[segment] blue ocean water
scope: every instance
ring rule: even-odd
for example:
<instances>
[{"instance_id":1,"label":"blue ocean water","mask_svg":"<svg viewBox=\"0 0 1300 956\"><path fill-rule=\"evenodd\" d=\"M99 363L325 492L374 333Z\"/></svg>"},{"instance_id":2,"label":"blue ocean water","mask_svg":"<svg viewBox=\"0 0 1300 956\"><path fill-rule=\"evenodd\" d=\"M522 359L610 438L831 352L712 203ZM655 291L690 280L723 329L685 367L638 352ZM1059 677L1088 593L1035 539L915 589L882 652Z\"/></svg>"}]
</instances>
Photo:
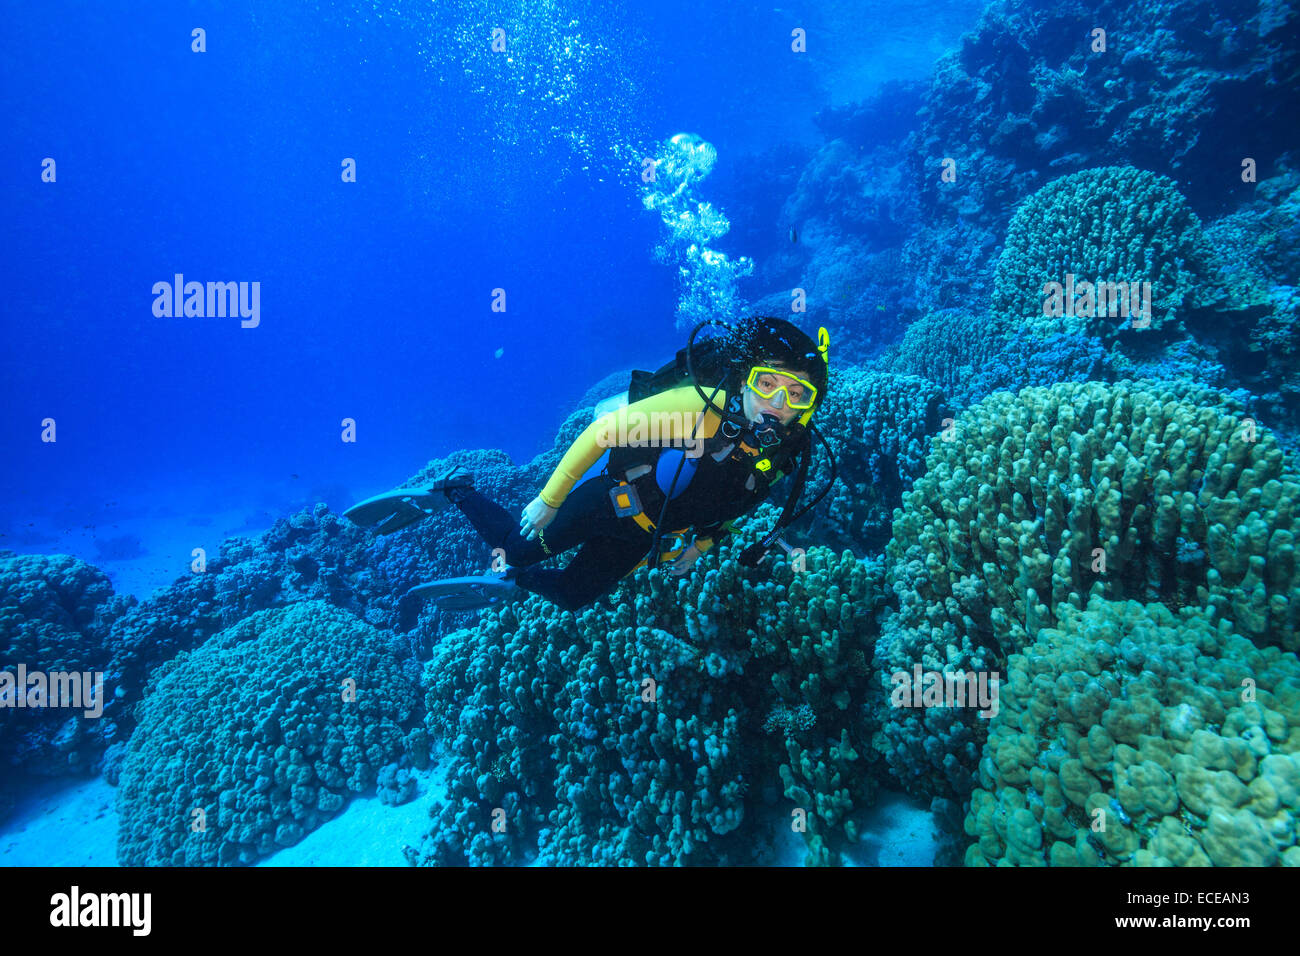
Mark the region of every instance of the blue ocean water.
<instances>
[{"instance_id":1,"label":"blue ocean water","mask_svg":"<svg viewBox=\"0 0 1300 956\"><path fill-rule=\"evenodd\" d=\"M976 3L943 4L924 30L884 4L876 18L810 3L807 10L744 4L667 7L650 16L637 4L235 4L67 6L16 12L6 33L3 75L6 275L3 442L9 464L0 477L0 522L10 547L98 556L97 539L121 537L120 517L162 507L179 515L230 508L265 516L322 498L341 510L357 494L395 483L427 459L464 447L498 447L522 461L548 446L557 423L597 379L676 351L674 268L650 259L662 225L640 205L638 159L677 131L704 134L728 160L718 165L718 194L745 188L743 169L776 145L814 141L813 112L863 96L889 75L924 76L938 52L969 25ZM189 282L260 282L260 325L243 329L238 319L155 317L153 285L179 274ZM882 54L856 58L843 42L812 50L803 62L786 57L785 22L802 15ZM737 228L778 242L777 196ZM498 23L523 54L516 65L492 56L490 30ZM357 422L356 444L339 441L345 417ZM191 52L194 27L207 30L206 52ZM56 421L57 443L40 441L45 418ZM56 160L56 183L41 182L44 158ZM356 161L356 183L341 181L346 158ZM492 310L496 288L506 289L505 312Z\"/></svg>"},{"instance_id":2,"label":"blue ocean water","mask_svg":"<svg viewBox=\"0 0 1300 956\"><path fill-rule=\"evenodd\" d=\"M1170 9L1135 1L1061 12L1042 0L887 2L399 2L55 3L12 11L0 42L0 229L5 291L0 322L0 674L64 668L108 673L107 716L27 719L0 693L0 828L0 861L30 862L37 818L74 805L43 778L78 782L75 815L105 814L85 861L140 864L859 863L1295 865L1300 757L1300 573L1294 558L1300 417L1300 141L1293 126L1300 17L1290 5L1247 0ZM431 578L483 573L489 550L455 509L383 539L339 517L351 504L462 460L512 516L539 494L596 403L673 357L700 320L780 315L830 342L828 400L814 418L837 462L836 480L817 445L803 501L830 489L758 571L743 558L774 525L793 479L704 555L680 583L634 583L589 618L543 601L454 618L402 594ZM386 704L360 746L301 714L334 698L282 670L300 658L331 679L363 659ZM255 645L222 718L238 759L202 752L174 700L209 700ZM941 695L964 672L1003 675L1005 694L971 719ZM177 756L186 784L149 777L154 746ZM390 804L436 803L398 837ZM1098 312L1117 280L1132 315ZM151 794L179 793L165 821L150 818ZM663 704L643 696L642 671L672 688ZM187 815L201 809L213 827L186 844ZM511 839L488 839L497 810L510 819ZM1056 687L1052 716L1027 688Z\"/></svg>"}]
</instances>

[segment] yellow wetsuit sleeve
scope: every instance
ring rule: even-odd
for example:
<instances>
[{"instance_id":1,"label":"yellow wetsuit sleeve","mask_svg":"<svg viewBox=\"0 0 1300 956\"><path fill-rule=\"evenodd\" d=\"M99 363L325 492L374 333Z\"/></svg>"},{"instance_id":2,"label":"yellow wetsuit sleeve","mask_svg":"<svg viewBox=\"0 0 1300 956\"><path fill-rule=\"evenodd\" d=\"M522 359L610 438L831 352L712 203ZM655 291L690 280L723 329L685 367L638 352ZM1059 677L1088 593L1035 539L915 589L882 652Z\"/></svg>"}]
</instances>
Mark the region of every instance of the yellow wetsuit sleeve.
<instances>
[{"instance_id":1,"label":"yellow wetsuit sleeve","mask_svg":"<svg viewBox=\"0 0 1300 956\"><path fill-rule=\"evenodd\" d=\"M605 414L588 426L571 445L541 491L540 498L550 506L558 509L578 481L610 447L622 447L652 440L660 443L689 439L693 433L696 440L712 438L722 421L716 411L709 409L700 421L699 416L706 408L705 403L692 384L659 393ZM720 389L714 396L711 389L706 391L716 406L725 407L728 393Z\"/></svg>"}]
</instances>

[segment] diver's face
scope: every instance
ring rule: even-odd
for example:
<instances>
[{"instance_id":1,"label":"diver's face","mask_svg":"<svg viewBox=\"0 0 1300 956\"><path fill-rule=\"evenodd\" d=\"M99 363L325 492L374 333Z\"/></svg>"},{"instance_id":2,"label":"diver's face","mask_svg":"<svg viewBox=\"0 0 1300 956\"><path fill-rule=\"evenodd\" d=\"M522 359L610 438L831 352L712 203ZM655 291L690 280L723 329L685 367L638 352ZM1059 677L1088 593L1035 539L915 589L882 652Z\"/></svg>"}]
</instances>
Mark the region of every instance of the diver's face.
<instances>
[{"instance_id":1,"label":"diver's face","mask_svg":"<svg viewBox=\"0 0 1300 956\"><path fill-rule=\"evenodd\" d=\"M759 421L764 413L776 416L783 426L790 424L801 413L786 404L786 392L779 392L770 400L762 397L749 387L745 387L743 397L744 414L750 421ZM775 375L768 373L757 383L767 390L783 385L798 396L803 389L794 378L784 375ZM793 373L807 378L806 373L794 368Z\"/></svg>"}]
</instances>

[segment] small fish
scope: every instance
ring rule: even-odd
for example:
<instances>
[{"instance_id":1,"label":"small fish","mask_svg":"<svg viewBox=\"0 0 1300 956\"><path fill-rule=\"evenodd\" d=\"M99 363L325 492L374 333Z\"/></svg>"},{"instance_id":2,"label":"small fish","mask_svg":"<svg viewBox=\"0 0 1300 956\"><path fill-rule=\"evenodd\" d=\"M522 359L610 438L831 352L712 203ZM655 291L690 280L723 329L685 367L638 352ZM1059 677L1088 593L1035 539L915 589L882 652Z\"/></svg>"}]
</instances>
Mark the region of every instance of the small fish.
<instances>
[{"instance_id":1,"label":"small fish","mask_svg":"<svg viewBox=\"0 0 1300 956\"><path fill-rule=\"evenodd\" d=\"M504 351L503 347L499 348L495 351L495 358L500 359L503 355Z\"/></svg>"},{"instance_id":2,"label":"small fish","mask_svg":"<svg viewBox=\"0 0 1300 956\"><path fill-rule=\"evenodd\" d=\"M299 479L299 475L295 473L293 473L290 478L295 480Z\"/></svg>"},{"instance_id":3,"label":"small fish","mask_svg":"<svg viewBox=\"0 0 1300 956\"><path fill-rule=\"evenodd\" d=\"M883 305L878 305L877 307L877 311L881 311L882 312L886 311L886 307Z\"/></svg>"},{"instance_id":4,"label":"small fish","mask_svg":"<svg viewBox=\"0 0 1300 956\"><path fill-rule=\"evenodd\" d=\"M789 233L789 237L792 244L797 244L798 240L798 234L796 228L792 226Z\"/></svg>"}]
</instances>

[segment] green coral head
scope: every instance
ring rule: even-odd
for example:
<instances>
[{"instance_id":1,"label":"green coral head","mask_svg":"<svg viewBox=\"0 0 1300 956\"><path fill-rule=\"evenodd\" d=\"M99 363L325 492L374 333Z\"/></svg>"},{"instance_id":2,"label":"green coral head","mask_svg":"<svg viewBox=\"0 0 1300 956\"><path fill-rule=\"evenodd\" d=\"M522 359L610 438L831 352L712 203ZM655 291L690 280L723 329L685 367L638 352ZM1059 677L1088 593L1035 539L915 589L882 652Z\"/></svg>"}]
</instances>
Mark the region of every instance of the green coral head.
<instances>
[{"instance_id":1,"label":"green coral head","mask_svg":"<svg viewBox=\"0 0 1300 956\"><path fill-rule=\"evenodd\" d=\"M1132 167L1102 167L1074 173L1052 181L1025 200L1013 215L995 276L993 308L1009 322L1019 322L1042 334L1061 332L1092 335L1109 342L1179 324L1184 311L1222 299L1221 281L1199 219L1171 178Z\"/></svg>"}]
</instances>

